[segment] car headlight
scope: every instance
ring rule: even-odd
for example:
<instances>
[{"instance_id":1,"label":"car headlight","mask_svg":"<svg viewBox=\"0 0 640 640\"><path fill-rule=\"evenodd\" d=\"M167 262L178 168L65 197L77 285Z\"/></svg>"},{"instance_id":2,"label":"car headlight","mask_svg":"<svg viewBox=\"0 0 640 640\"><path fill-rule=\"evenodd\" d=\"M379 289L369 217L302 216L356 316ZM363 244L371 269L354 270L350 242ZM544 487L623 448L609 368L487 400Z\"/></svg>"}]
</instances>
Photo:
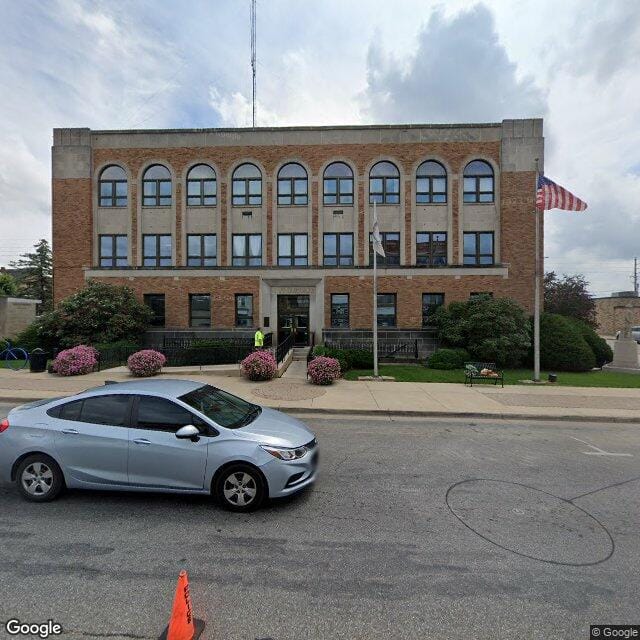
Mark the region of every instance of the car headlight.
<instances>
[{"instance_id":1,"label":"car headlight","mask_svg":"<svg viewBox=\"0 0 640 640\"><path fill-rule=\"evenodd\" d=\"M289 461L298 459L303 457L308 451L307 447L303 446L295 448L283 448L265 445L260 445L262 449L278 459Z\"/></svg>"}]
</instances>

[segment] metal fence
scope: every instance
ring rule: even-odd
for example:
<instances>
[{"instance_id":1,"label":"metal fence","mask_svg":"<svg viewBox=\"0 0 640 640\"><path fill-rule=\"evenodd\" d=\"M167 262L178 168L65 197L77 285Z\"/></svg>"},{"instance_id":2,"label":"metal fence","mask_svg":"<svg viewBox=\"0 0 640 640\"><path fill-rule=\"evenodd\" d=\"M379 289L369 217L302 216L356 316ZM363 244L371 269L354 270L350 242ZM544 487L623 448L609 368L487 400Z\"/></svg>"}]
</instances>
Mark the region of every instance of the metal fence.
<instances>
[{"instance_id":1,"label":"metal fence","mask_svg":"<svg viewBox=\"0 0 640 640\"><path fill-rule=\"evenodd\" d=\"M212 345L200 345L192 340L191 343L187 342L181 343L169 342L169 344L155 347L116 347L99 351L97 370L125 365L129 356L142 349L151 348L164 354L167 359L166 366L198 366L224 364L237 364L254 350L253 345L249 342Z\"/></svg>"},{"instance_id":2,"label":"metal fence","mask_svg":"<svg viewBox=\"0 0 640 640\"><path fill-rule=\"evenodd\" d=\"M378 339L378 357L392 358L419 359L418 339L408 340ZM354 349L367 351L373 354L373 340L325 340L325 346L336 349Z\"/></svg>"}]
</instances>

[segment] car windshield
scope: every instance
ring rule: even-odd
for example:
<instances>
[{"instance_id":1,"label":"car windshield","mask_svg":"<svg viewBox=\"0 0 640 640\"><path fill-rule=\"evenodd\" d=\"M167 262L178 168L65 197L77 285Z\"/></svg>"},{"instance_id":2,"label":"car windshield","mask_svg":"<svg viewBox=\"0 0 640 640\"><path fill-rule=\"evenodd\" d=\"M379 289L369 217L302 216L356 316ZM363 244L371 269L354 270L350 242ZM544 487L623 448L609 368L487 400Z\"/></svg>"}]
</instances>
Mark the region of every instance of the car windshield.
<instances>
[{"instance_id":1,"label":"car windshield","mask_svg":"<svg viewBox=\"0 0 640 640\"><path fill-rule=\"evenodd\" d=\"M194 409L205 415L219 425L226 428L233 429L242 427L254 421L261 413L260 407L210 385L205 385L178 398Z\"/></svg>"}]
</instances>

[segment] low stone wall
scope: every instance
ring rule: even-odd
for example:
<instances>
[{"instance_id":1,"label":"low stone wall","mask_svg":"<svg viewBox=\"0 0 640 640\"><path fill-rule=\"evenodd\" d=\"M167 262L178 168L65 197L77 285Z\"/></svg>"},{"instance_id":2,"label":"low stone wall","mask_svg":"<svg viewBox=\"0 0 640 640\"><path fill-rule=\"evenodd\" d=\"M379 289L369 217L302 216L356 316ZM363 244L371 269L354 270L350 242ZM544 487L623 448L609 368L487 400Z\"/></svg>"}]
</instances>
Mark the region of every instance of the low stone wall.
<instances>
[{"instance_id":1,"label":"low stone wall","mask_svg":"<svg viewBox=\"0 0 640 640\"><path fill-rule=\"evenodd\" d=\"M30 325L36 319L36 305L41 302L35 299L19 298L0 296L0 338L10 338L14 337Z\"/></svg>"}]
</instances>

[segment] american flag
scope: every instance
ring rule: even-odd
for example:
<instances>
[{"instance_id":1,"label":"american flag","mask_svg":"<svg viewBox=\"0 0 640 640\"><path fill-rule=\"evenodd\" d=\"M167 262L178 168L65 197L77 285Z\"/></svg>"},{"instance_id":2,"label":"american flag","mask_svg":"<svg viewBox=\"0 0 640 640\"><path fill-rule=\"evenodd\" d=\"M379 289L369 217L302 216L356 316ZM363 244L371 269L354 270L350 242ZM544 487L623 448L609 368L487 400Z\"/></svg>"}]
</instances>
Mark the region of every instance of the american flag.
<instances>
[{"instance_id":1,"label":"american flag","mask_svg":"<svg viewBox=\"0 0 640 640\"><path fill-rule=\"evenodd\" d=\"M536 195L536 208L541 211L553 209L558 209L574 211L583 211L587 209L587 204L567 190L546 177L539 174Z\"/></svg>"}]
</instances>

